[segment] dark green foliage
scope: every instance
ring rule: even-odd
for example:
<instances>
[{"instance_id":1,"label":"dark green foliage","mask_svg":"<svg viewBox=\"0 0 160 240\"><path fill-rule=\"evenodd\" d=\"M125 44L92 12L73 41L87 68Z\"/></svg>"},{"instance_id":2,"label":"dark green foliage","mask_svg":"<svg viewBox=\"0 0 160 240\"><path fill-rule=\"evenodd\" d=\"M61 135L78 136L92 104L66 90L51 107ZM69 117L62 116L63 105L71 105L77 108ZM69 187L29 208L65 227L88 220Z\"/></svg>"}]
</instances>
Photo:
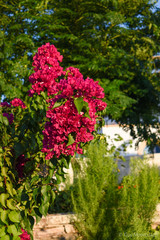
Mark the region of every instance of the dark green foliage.
<instances>
[{"instance_id":1,"label":"dark green foliage","mask_svg":"<svg viewBox=\"0 0 160 240\"><path fill-rule=\"evenodd\" d=\"M100 0L96 1L92 0L73 0L67 1L63 0L59 1L51 0L45 1L39 0L21 1L23 0L13 1L9 0L5 1L0 0L0 12L1 16L0 25L0 48L1 52L0 57L0 95L5 94L6 97L20 97L24 98L26 91L26 87L29 83L28 78L32 70L31 61L35 49L45 43L48 42L55 45L64 57L63 66L66 67L71 65L80 68L80 70L85 77L89 76L95 80L98 80L105 90L107 106L106 114L111 118L123 124L132 129L132 135L136 134L133 128L133 124L137 126L139 139L147 139L149 144L156 141L155 135L150 132L150 127L153 126L159 128L157 124L157 114L159 114L159 76L156 74L152 74L153 64L152 56L158 53L160 49L159 44L160 36L159 31L159 25L160 21L159 10L155 8L156 1L143 0L139 1L135 0Z\"/></svg>"},{"instance_id":2,"label":"dark green foliage","mask_svg":"<svg viewBox=\"0 0 160 240\"><path fill-rule=\"evenodd\" d=\"M159 239L159 234L157 237L151 229L151 221L158 201L159 193L159 172L157 167L150 167L143 159L134 159L131 168L131 175L124 177L122 183L118 186L117 173L117 166L112 158L107 155L104 145L100 143L97 145L92 143L90 146L87 153L87 158L82 165L82 169L77 175L76 173L77 181L73 189L72 196L74 210L77 215L77 220L75 221L75 225L83 239L103 240L123 240L132 239L136 240L141 239Z\"/></svg>"},{"instance_id":3,"label":"dark green foliage","mask_svg":"<svg viewBox=\"0 0 160 240\"><path fill-rule=\"evenodd\" d=\"M27 10L28 6L22 6L26 3L19 1L0 1L0 12L1 16L0 25L0 49L1 53L0 58L0 95L4 94L8 98L18 97L22 97L27 90L25 81L28 81L28 78L31 72L31 59L29 59L28 54L29 52L33 52L34 48L34 43L32 40L32 36L33 32L30 32L30 25L28 20L30 19L31 15L36 13L35 8L33 3L34 1L30 1L30 4L32 4L32 10L31 7Z\"/></svg>"},{"instance_id":4,"label":"dark green foliage","mask_svg":"<svg viewBox=\"0 0 160 240\"><path fill-rule=\"evenodd\" d=\"M49 210L49 214L58 213L66 213L73 212L73 205L71 199L71 195L72 187L70 187L70 188L66 190L66 189L62 191L57 191L55 197L55 199L52 205L50 205Z\"/></svg>"}]
</instances>

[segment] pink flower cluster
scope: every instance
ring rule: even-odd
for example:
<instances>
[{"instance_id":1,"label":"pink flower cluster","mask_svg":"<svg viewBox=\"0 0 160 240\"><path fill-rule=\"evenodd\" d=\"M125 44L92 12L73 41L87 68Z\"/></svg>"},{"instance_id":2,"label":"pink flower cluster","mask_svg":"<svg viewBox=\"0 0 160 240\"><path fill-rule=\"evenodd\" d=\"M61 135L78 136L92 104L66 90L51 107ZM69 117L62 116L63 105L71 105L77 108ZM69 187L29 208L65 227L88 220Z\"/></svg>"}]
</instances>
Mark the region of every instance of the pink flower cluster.
<instances>
[{"instance_id":1,"label":"pink flower cluster","mask_svg":"<svg viewBox=\"0 0 160 240\"><path fill-rule=\"evenodd\" d=\"M32 83L32 88L30 91L30 95L36 93L40 94L41 91L47 90L49 98L48 102L50 103L46 116L48 119L45 126L45 130L43 132L44 138L42 151L47 153L46 159L50 159L55 155L58 159L61 154L74 156L72 155L76 152L82 154L82 150L79 143L85 143L93 139L93 133L95 129L96 120L97 116L95 112L104 110L106 108L106 104L102 100L104 96L103 88L98 83L89 78L84 79L78 68L71 67L67 68L65 72L59 65L59 61L62 61L62 58L54 46L48 43L37 50L38 52L34 58L35 73L31 74L30 80ZM77 110L75 102L78 98L82 105L81 112ZM65 101L60 106L54 107L55 103ZM72 144L68 143L70 138L72 139Z\"/></svg>"},{"instance_id":2,"label":"pink flower cluster","mask_svg":"<svg viewBox=\"0 0 160 240\"><path fill-rule=\"evenodd\" d=\"M22 234L19 236L21 240L31 240L30 236L25 230L21 228Z\"/></svg>"},{"instance_id":3,"label":"pink flower cluster","mask_svg":"<svg viewBox=\"0 0 160 240\"><path fill-rule=\"evenodd\" d=\"M10 102L12 106L17 107L19 106L24 109L25 107L26 109L26 107L22 100L18 98L13 99L11 102Z\"/></svg>"},{"instance_id":4,"label":"pink flower cluster","mask_svg":"<svg viewBox=\"0 0 160 240\"><path fill-rule=\"evenodd\" d=\"M33 57L34 63L33 61L34 71L35 71L29 78L29 80L32 84L32 88L29 92L30 97L31 95L32 97L34 93L36 93L40 94L41 91L47 90L48 94L48 95L52 95L56 93L57 91L56 86L56 82L57 78L63 74L65 74L65 72L63 72L63 69L59 64L60 61L61 63L63 58L57 50L54 45L50 45L48 42L46 45L42 45L38 50L38 53Z\"/></svg>"},{"instance_id":5,"label":"pink flower cluster","mask_svg":"<svg viewBox=\"0 0 160 240\"><path fill-rule=\"evenodd\" d=\"M99 85L92 80L87 78L86 80L81 79L76 79L73 85L69 84L66 79L60 81L60 92L61 94L50 100L50 106L48 110L46 115L49 120L46 124L45 129L43 132L44 136L43 145L43 149L42 151L47 153L46 159L51 159L55 154L58 159L61 154L65 155L69 155L73 156L75 152L82 154L82 150L80 147L80 143L82 142L84 143L93 140L93 133L95 129L96 119L97 115L96 114L97 111L105 109L106 104L99 99L94 99L95 95L98 96L98 88L101 89ZM74 99L84 96L83 101L88 103L89 113L89 117L85 117L85 112L81 111L79 114L74 103ZM64 97L67 101L61 106L53 109L53 107L57 99L59 100ZM71 145L67 146L69 134L74 137L74 141ZM102 91L99 91L99 97L104 96ZM97 90L94 89L96 84ZM81 86L77 84L81 82ZM88 89L88 94L86 93Z\"/></svg>"},{"instance_id":6,"label":"pink flower cluster","mask_svg":"<svg viewBox=\"0 0 160 240\"><path fill-rule=\"evenodd\" d=\"M44 137L43 143L43 147L42 151L47 153L46 159L52 158L54 154L55 156L56 154L57 158L62 154L67 155L72 155L72 157L75 151L76 151L81 154L82 152L81 148L79 147L79 143L82 142L86 142L93 139L93 137L91 133L94 129L94 126L95 122L93 121L88 121L88 118L84 117L83 118L83 114L78 114L78 112L73 102L73 99L69 99L65 104L57 108L53 109L52 108L54 101L53 102L52 101L49 109L47 112L47 117L50 121L47 122L45 126L45 130L43 131ZM67 146L69 134L74 135L76 134L74 143L68 146Z\"/></svg>"}]
</instances>

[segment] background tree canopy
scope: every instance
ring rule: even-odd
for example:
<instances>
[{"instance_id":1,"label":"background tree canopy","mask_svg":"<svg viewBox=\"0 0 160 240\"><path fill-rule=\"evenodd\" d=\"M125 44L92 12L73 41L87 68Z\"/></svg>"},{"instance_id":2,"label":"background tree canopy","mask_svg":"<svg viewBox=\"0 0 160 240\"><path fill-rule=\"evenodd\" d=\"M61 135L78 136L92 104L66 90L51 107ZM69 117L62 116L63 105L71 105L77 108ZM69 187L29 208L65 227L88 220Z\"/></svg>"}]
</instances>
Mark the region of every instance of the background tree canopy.
<instances>
[{"instance_id":1,"label":"background tree canopy","mask_svg":"<svg viewBox=\"0 0 160 240\"><path fill-rule=\"evenodd\" d=\"M139 136L140 140L146 139L150 143L155 140L155 135L151 133L151 126L157 127L157 134L159 127L158 117L160 112L160 93L159 74L152 71L155 67L155 62L152 57L160 51L160 9L155 7L157 1L141 0L68 0L0 0L0 15L1 13L0 25L0 95L6 98L11 98L18 97L25 98L29 83L28 78L32 71L32 59L34 54L38 47L47 42L55 45L64 57L63 62L63 67L71 66L78 67L84 76L98 80L105 90L107 104L106 115L132 130L132 136ZM137 127L137 133L132 129L135 124Z\"/></svg>"}]
</instances>

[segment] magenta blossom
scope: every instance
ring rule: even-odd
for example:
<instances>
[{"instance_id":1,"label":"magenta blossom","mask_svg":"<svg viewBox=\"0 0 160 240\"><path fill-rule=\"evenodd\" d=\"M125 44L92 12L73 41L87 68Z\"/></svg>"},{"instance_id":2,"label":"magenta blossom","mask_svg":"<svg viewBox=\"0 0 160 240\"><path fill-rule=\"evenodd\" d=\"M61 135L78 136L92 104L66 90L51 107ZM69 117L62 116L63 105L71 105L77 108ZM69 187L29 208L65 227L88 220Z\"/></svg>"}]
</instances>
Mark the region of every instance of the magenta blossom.
<instances>
[{"instance_id":1,"label":"magenta blossom","mask_svg":"<svg viewBox=\"0 0 160 240\"><path fill-rule=\"evenodd\" d=\"M57 93L57 84L56 79L62 75L66 74L65 73L62 68L59 64L59 62L62 62L63 56L61 56L59 52L57 50L54 45L50 45L48 42L47 44L43 45L38 49L38 53L33 57L34 63L33 61L34 71L35 71L29 78L29 80L32 84L32 88L29 92L30 97L31 96L35 93L41 94L39 93L43 91L47 90L49 96Z\"/></svg>"},{"instance_id":2,"label":"magenta blossom","mask_svg":"<svg viewBox=\"0 0 160 240\"><path fill-rule=\"evenodd\" d=\"M21 240L31 240L30 236L25 230L21 228L22 234L20 235L19 236Z\"/></svg>"},{"instance_id":3,"label":"magenta blossom","mask_svg":"<svg viewBox=\"0 0 160 240\"><path fill-rule=\"evenodd\" d=\"M22 100L18 98L16 98L12 100L11 103L12 106L17 107L19 106L23 108L23 109L26 108L26 107Z\"/></svg>"}]
</instances>

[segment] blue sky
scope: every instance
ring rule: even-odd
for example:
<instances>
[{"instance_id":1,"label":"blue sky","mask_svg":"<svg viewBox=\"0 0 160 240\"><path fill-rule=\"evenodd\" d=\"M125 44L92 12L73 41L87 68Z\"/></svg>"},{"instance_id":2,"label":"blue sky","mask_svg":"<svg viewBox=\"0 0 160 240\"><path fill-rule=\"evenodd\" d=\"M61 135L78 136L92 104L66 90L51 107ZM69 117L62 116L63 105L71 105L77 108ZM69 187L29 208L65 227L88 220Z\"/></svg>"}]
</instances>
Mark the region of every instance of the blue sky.
<instances>
[{"instance_id":1,"label":"blue sky","mask_svg":"<svg viewBox=\"0 0 160 240\"><path fill-rule=\"evenodd\" d=\"M160 7L160 0L158 0L158 1L157 5L156 3L157 7Z\"/></svg>"}]
</instances>

